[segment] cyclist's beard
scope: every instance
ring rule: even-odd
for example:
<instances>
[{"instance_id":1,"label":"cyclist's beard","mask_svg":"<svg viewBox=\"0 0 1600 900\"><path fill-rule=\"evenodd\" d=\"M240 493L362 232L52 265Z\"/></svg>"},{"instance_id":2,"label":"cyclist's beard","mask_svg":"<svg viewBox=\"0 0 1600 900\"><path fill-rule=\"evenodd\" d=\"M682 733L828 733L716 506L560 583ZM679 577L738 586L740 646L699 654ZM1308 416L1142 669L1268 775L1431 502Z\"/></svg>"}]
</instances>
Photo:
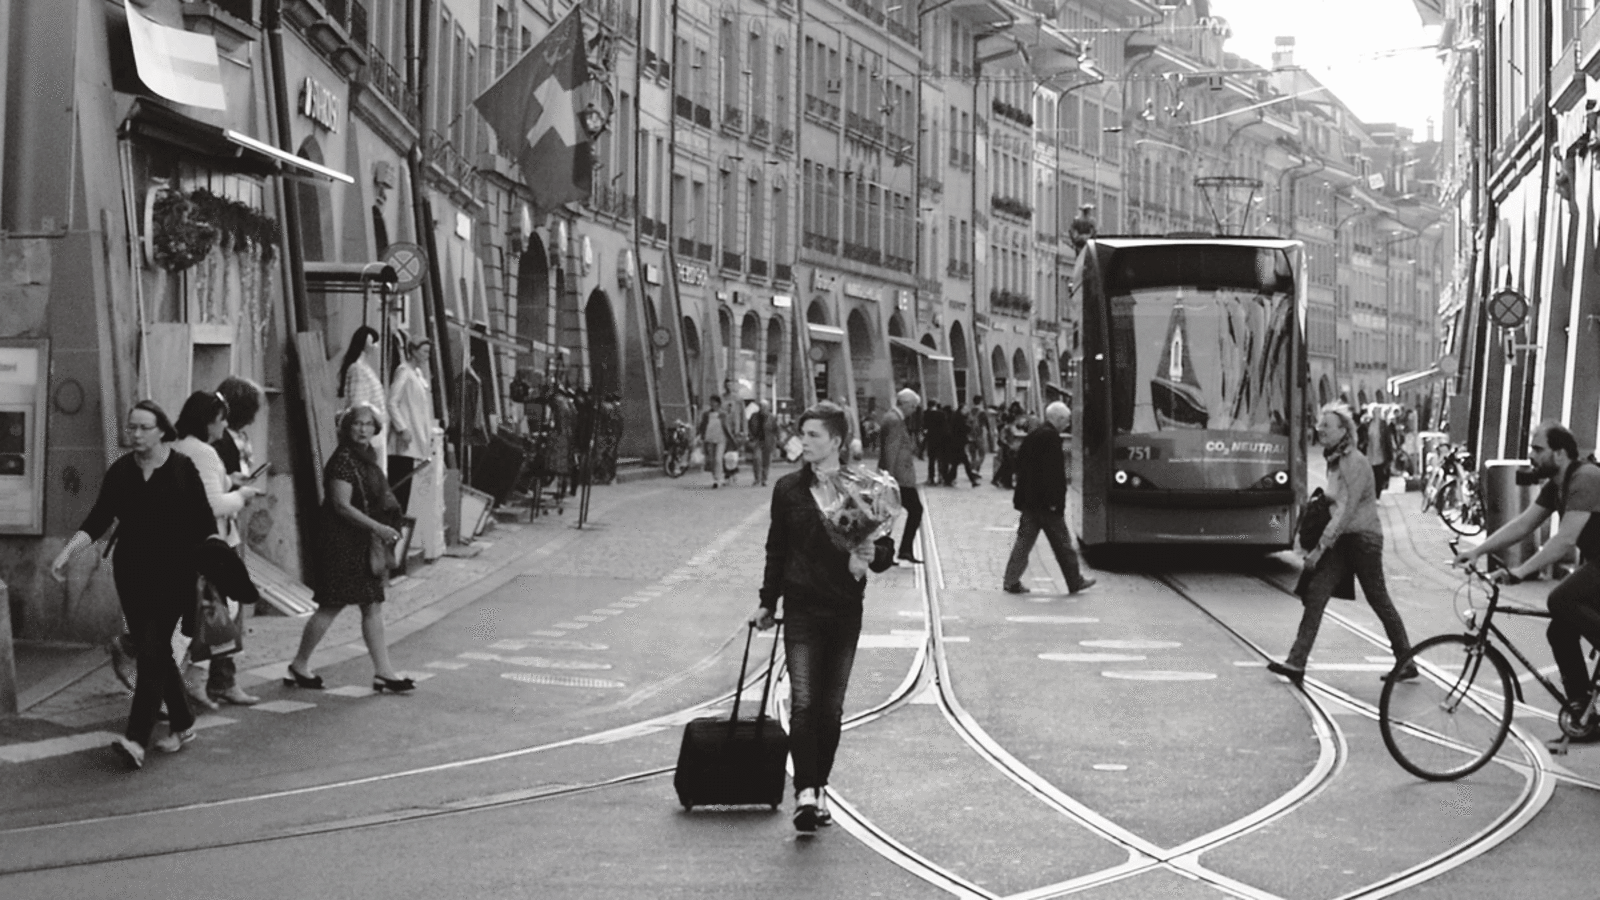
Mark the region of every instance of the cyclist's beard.
<instances>
[{"instance_id":1,"label":"cyclist's beard","mask_svg":"<svg viewBox=\"0 0 1600 900\"><path fill-rule=\"evenodd\" d=\"M1541 479L1547 479L1555 476L1562 471L1563 464L1558 462L1549 462L1549 463L1534 466L1535 474Z\"/></svg>"}]
</instances>

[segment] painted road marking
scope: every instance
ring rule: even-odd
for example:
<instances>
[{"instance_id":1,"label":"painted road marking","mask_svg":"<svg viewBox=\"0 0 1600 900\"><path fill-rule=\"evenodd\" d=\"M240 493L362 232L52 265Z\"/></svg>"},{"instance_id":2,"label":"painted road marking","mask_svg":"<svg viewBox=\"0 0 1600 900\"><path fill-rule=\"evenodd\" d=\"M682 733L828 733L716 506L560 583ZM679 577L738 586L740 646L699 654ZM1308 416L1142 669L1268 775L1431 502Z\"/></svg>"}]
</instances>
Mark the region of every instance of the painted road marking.
<instances>
[{"instance_id":1,"label":"painted road marking","mask_svg":"<svg viewBox=\"0 0 1600 900\"><path fill-rule=\"evenodd\" d=\"M595 616L601 617L602 622L604 618L621 614L621 610L606 608L602 607L592 611Z\"/></svg>"},{"instance_id":2,"label":"painted road marking","mask_svg":"<svg viewBox=\"0 0 1600 900\"><path fill-rule=\"evenodd\" d=\"M1006 621L1021 624L1058 624L1062 625L1095 624L1101 620L1094 617L1043 615L1019 615L1006 617Z\"/></svg>"},{"instance_id":3,"label":"painted road marking","mask_svg":"<svg viewBox=\"0 0 1600 900\"><path fill-rule=\"evenodd\" d=\"M357 698L370 696L375 693L370 687L359 685L347 685L323 691L326 694Z\"/></svg>"},{"instance_id":4,"label":"painted road marking","mask_svg":"<svg viewBox=\"0 0 1600 900\"><path fill-rule=\"evenodd\" d=\"M1169 649L1177 648L1182 646L1181 642L1143 639L1101 639L1099 640L1086 640L1078 642L1082 646L1114 650L1146 650Z\"/></svg>"},{"instance_id":5,"label":"painted road marking","mask_svg":"<svg viewBox=\"0 0 1600 900\"><path fill-rule=\"evenodd\" d=\"M555 630L537 630L529 632L530 635L541 637L556 638L563 637L566 633L565 631Z\"/></svg>"},{"instance_id":6,"label":"painted road marking","mask_svg":"<svg viewBox=\"0 0 1600 900\"><path fill-rule=\"evenodd\" d=\"M307 709L315 708L316 704L296 701L276 700L257 704L250 708L255 710L281 714L296 712Z\"/></svg>"},{"instance_id":7,"label":"painted road marking","mask_svg":"<svg viewBox=\"0 0 1600 900\"><path fill-rule=\"evenodd\" d=\"M427 668L435 668L449 670L460 670L468 667L467 663L448 661L433 661L426 664Z\"/></svg>"},{"instance_id":8,"label":"painted road marking","mask_svg":"<svg viewBox=\"0 0 1600 900\"><path fill-rule=\"evenodd\" d=\"M1122 680L1151 681L1166 681L1171 682L1212 680L1218 677L1215 673L1203 672L1159 670L1109 670L1099 673L1104 677Z\"/></svg>"},{"instance_id":9,"label":"painted road marking","mask_svg":"<svg viewBox=\"0 0 1600 900\"><path fill-rule=\"evenodd\" d=\"M0 746L0 761L11 763L24 763L96 748L107 747L120 736L109 732L96 731L25 743Z\"/></svg>"},{"instance_id":10,"label":"painted road marking","mask_svg":"<svg viewBox=\"0 0 1600 900\"><path fill-rule=\"evenodd\" d=\"M571 640L531 640L524 642L527 647L534 649L556 650L605 651L609 649L607 645L600 643L575 641Z\"/></svg>"},{"instance_id":11,"label":"painted road marking","mask_svg":"<svg viewBox=\"0 0 1600 900\"><path fill-rule=\"evenodd\" d=\"M625 686L624 682L577 676L548 675L540 673L509 672L500 674L502 678L527 684L585 688L620 688Z\"/></svg>"},{"instance_id":12,"label":"painted road marking","mask_svg":"<svg viewBox=\"0 0 1600 900\"><path fill-rule=\"evenodd\" d=\"M501 640L489 645L490 649L497 650L519 651L525 649L527 642L518 640Z\"/></svg>"},{"instance_id":13,"label":"painted road marking","mask_svg":"<svg viewBox=\"0 0 1600 900\"><path fill-rule=\"evenodd\" d=\"M1147 657L1142 655L1107 653L1072 653L1049 652L1039 654L1038 659L1056 662L1079 662L1092 663L1131 662L1144 661Z\"/></svg>"},{"instance_id":14,"label":"painted road marking","mask_svg":"<svg viewBox=\"0 0 1600 900\"><path fill-rule=\"evenodd\" d=\"M582 622L557 622L554 627L571 631L586 628L588 623Z\"/></svg>"},{"instance_id":15,"label":"painted road marking","mask_svg":"<svg viewBox=\"0 0 1600 900\"><path fill-rule=\"evenodd\" d=\"M575 621L588 623L592 624L607 621L604 616L590 614L588 615L581 615L573 617Z\"/></svg>"},{"instance_id":16,"label":"painted road marking","mask_svg":"<svg viewBox=\"0 0 1600 900\"><path fill-rule=\"evenodd\" d=\"M1126 771L1129 767L1123 764L1105 763L1093 764L1092 768L1098 771L1115 772Z\"/></svg>"}]
</instances>

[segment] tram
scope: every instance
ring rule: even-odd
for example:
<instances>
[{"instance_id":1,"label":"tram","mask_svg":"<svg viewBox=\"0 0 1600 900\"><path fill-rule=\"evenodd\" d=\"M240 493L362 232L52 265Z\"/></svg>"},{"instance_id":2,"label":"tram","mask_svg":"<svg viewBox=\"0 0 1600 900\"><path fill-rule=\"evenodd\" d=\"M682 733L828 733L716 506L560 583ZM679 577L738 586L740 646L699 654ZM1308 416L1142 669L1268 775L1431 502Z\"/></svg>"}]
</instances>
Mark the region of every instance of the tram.
<instances>
[{"instance_id":1,"label":"tram","mask_svg":"<svg viewBox=\"0 0 1600 900\"><path fill-rule=\"evenodd\" d=\"M1091 554L1121 546L1179 544L1286 549L1292 546L1297 512L1306 490L1306 455L1313 413L1306 407L1308 374L1304 337L1306 299L1303 244L1292 240L1240 237L1109 237L1091 240L1079 256L1075 274L1081 300L1081 365L1072 385L1073 419L1069 448L1068 519Z\"/></svg>"}]
</instances>

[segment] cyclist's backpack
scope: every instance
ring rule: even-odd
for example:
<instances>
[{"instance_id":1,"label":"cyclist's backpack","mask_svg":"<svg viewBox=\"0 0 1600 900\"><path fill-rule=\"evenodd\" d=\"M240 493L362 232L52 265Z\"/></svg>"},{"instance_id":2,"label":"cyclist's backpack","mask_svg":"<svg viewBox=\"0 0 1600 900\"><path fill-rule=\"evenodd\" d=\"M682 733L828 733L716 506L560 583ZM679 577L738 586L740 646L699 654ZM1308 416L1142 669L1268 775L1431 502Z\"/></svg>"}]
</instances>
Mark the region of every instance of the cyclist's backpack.
<instances>
[{"instance_id":1,"label":"cyclist's backpack","mask_svg":"<svg viewBox=\"0 0 1600 900\"><path fill-rule=\"evenodd\" d=\"M1309 551L1316 547L1331 520L1332 500L1318 487L1302 506L1298 522L1298 540L1302 549Z\"/></svg>"}]
</instances>

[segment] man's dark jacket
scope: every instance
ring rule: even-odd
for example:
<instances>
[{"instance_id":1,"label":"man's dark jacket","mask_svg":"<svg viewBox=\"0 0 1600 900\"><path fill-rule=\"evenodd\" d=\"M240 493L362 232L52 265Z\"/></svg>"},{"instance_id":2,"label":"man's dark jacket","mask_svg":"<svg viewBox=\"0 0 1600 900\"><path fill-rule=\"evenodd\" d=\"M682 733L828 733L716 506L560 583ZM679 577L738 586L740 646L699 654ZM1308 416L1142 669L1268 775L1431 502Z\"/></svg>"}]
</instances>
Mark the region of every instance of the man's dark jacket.
<instances>
[{"instance_id":1,"label":"man's dark jacket","mask_svg":"<svg viewBox=\"0 0 1600 900\"><path fill-rule=\"evenodd\" d=\"M1047 421L1034 429L1026 436L1017 452L1013 498L1014 508L1020 511L1045 511L1057 513L1064 513L1066 488L1065 465L1060 432Z\"/></svg>"}]
</instances>

